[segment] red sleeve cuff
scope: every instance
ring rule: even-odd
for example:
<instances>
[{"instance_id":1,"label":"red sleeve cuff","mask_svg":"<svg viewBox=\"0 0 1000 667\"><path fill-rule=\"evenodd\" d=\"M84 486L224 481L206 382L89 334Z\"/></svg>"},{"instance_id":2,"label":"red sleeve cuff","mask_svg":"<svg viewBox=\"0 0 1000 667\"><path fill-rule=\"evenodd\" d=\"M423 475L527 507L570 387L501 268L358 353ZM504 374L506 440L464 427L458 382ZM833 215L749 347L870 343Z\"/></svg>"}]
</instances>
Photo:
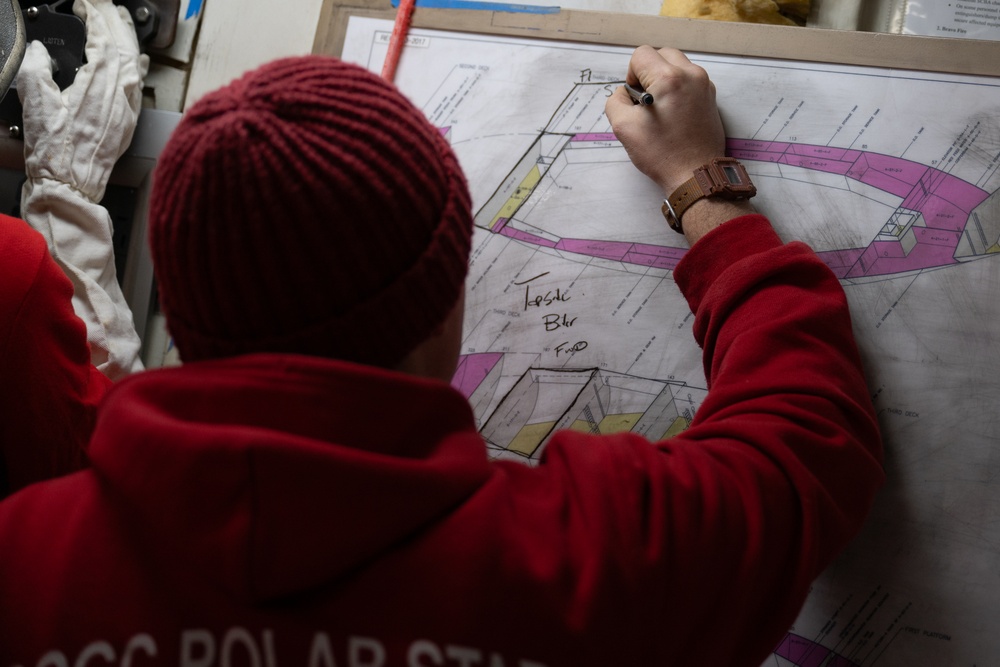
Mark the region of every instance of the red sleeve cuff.
<instances>
[{"instance_id":1,"label":"red sleeve cuff","mask_svg":"<svg viewBox=\"0 0 1000 667\"><path fill-rule=\"evenodd\" d=\"M701 303L712 284L724 271L735 263L752 255L770 250L783 244L766 217L758 214L750 214L735 218L709 232L691 247L678 264L674 271L674 280L687 300L691 311L696 314Z\"/></svg>"}]
</instances>

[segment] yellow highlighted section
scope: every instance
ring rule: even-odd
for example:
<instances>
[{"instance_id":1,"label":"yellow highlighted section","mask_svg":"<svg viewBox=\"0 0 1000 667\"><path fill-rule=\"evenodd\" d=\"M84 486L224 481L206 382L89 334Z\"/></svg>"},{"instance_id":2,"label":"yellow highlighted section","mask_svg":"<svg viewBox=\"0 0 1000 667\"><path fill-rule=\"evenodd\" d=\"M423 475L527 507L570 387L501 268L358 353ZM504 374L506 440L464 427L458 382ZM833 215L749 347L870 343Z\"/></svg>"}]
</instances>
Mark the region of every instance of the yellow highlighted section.
<instances>
[{"instance_id":1,"label":"yellow highlighted section","mask_svg":"<svg viewBox=\"0 0 1000 667\"><path fill-rule=\"evenodd\" d=\"M573 422L569 428L569 430L586 433L594 433L606 434L628 432L632 430L638 422L643 413L625 413L621 414L614 414L605 416L596 426L596 431L592 429L591 424L587 421L582 419L578 419Z\"/></svg>"},{"instance_id":2,"label":"yellow highlighted section","mask_svg":"<svg viewBox=\"0 0 1000 667\"><path fill-rule=\"evenodd\" d=\"M598 425L599 432L603 434L608 434L626 432L631 431L642 415L642 413L624 413L622 414L613 414L605 416Z\"/></svg>"},{"instance_id":3,"label":"yellow highlighted section","mask_svg":"<svg viewBox=\"0 0 1000 667\"><path fill-rule=\"evenodd\" d=\"M689 420L682 416L678 416L673 422L660 439L668 439L676 436L685 430L689 425Z\"/></svg>"},{"instance_id":4,"label":"yellow highlighted section","mask_svg":"<svg viewBox=\"0 0 1000 667\"><path fill-rule=\"evenodd\" d=\"M998 243L986 249L986 254L993 253L1000 253L1000 243Z\"/></svg>"},{"instance_id":5,"label":"yellow highlighted section","mask_svg":"<svg viewBox=\"0 0 1000 667\"><path fill-rule=\"evenodd\" d=\"M541 179L541 173L536 164L524 178L507 201L488 225L491 230L499 220L512 217L520 206L531 194Z\"/></svg>"},{"instance_id":6,"label":"yellow highlighted section","mask_svg":"<svg viewBox=\"0 0 1000 667\"><path fill-rule=\"evenodd\" d=\"M549 421L525 425L511 441L507 448L509 450L530 457L537 449L547 434L551 431L554 426L555 422Z\"/></svg>"}]
</instances>

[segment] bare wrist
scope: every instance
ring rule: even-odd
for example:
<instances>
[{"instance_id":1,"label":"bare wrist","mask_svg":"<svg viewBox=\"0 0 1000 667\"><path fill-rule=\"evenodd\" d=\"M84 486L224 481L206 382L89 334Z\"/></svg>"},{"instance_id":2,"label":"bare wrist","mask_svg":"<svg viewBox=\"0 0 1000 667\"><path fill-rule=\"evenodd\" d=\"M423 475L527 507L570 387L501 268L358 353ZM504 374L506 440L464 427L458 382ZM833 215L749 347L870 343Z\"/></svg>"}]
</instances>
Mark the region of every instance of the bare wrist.
<instances>
[{"instance_id":1,"label":"bare wrist","mask_svg":"<svg viewBox=\"0 0 1000 667\"><path fill-rule=\"evenodd\" d=\"M741 216L755 213L756 211L752 203L748 200L726 200L705 198L692 204L684 214L683 223L684 235L689 244L693 245L707 233L731 220Z\"/></svg>"}]
</instances>

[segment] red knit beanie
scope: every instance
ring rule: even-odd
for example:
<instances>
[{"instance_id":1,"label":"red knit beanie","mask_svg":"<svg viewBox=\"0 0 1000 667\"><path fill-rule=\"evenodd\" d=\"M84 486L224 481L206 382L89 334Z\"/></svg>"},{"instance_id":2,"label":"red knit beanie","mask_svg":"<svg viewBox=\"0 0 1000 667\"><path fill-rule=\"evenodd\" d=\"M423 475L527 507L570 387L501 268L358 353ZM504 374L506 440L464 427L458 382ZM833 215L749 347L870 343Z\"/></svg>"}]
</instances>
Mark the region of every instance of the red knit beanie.
<instances>
[{"instance_id":1,"label":"red knit beanie","mask_svg":"<svg viewBox=\"0 0 1000 667\"><path fill-rule=\"evenodd\" d=\"M277 60L202 98L188 110L162 153L156 169L150 209L149 235L162 310L183 360L190 361L257 352L293 352L392 367L437 328L456 304L467 270L472 230L471 205L466 183L455 156L437 129L393 86L364 69L330 57L310 56Z\"/></svg>"}]
</instances>

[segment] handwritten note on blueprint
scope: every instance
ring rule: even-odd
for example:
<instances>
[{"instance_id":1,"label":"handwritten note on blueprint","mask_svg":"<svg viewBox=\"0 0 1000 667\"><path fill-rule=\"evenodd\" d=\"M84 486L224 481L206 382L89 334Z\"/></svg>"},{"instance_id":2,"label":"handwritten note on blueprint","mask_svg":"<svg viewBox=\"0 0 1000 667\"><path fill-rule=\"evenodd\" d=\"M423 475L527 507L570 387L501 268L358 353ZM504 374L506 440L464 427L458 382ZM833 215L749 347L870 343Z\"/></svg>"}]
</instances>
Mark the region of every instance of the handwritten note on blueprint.
<instances>
[{"instance_id":1,"label":"handwritten note on blueprint","mask_svg":"<svg viewBox=\"0 0 1000 667\"><path fill-rule=\"evenodd\" d=\"M840 278L848 294L887 448L887 484L861 536L817 582L802 613L767 664L778 666L963 666L1000 665L1000 310L1000 80L767 60L688 54L708 70L717 85L731 153L744 162L761 191L755 202L784 238L808 241ZM536 460L554 429L633 430L658 439L685 428L706 394L700 354L691 333L692 317L670 276L687 245L661 219L660 194L631 165L603 115L604 100L623 78L631 49L414 30L395 81L452 143L468 175L474 199L476 231L468 287L462 366L455 382L467 394L494 457ZM354 17L349 27L343 56L378 72L392 24Z\"/></svg>"}]
</instances>

